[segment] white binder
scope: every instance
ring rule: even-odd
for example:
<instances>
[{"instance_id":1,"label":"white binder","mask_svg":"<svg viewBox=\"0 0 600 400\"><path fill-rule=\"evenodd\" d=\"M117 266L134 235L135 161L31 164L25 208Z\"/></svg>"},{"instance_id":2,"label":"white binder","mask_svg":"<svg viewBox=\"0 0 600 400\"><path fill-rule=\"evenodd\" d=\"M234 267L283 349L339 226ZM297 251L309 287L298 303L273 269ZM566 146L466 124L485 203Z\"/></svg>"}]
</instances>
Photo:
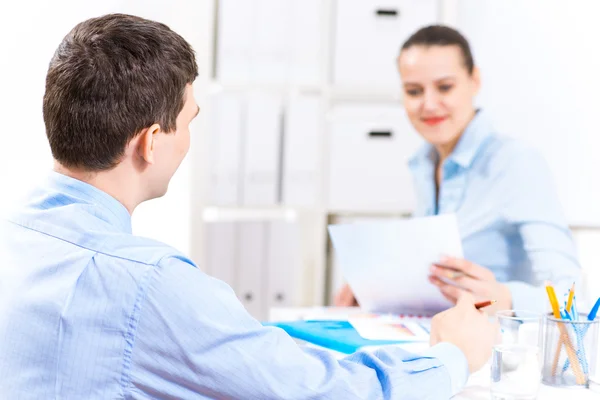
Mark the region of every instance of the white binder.
<instances>
[{"instance_id":1,"label":"white binder","mask_svg":"<svg viewBox=\"0 0 600 400\"><path fill-rule=\"evenodd\" d=\"M255 14L252 56L252 80L257 83L282 84L288 80L290 46L288 41L291 18L289 0L255 0Z\"/></svg>"},{"instance_id":2,"label":"white binder","mask_svg":"<svg viewBox=\"0 0 600 400\"><path fill-rule=\"evenodd\" d=\"M279 200L280 160L280 150L282 122L281 100L277 95L266 93L254 92L248 96L247 117L245 125L244 146L244 168L243 179L242 204L249 206L265 206L277 204Z\"/></svg>"},{"instance_id":3,"label":"white binder","mask_svg":"<svg viewBox=\"0 0 600 400\"><path fill-rule=\"evenodd\" d=\"M233 222L217 222L206 224L205 239L205 257L203 270L208 274L227 283L235 290L237 278L237 261L238 251L237 253L238 241L237 223Z\"/></svg>"},{"instance_id":4,"label":"white binder","mask_svg":"<svg viewBox=\"0 0 600 400\"><path fill-rule=\"evenodd\" d=\"M237 0L220 0L218 3L218 29L216 55L216 66L218 79L229 84L244 84L249 82L250 78L250 65L251 61L253 40L254 8L254 1L248 0L241 1Z\"/></svg>"},{"instance_id":5,"label":"white binder","mask_svg":"<svg viewBox=\"0 0 600 400\"><path fill-rule=\"evenodd\" d=\"M320 0L220 0L218 12L218 31L216 57L216 74L219 81L229 84L272 84L277 85L291 83L306 85L317 85L321 74L321 24L320 17L323 4Z\"/></svg>"},{"instance_id":6,"label":"white binder","mask_svg":"<svg viewBox=\"0 0 600 400\"><path fill-rule=\"evenodd\" d=\"M266 236L266 222L239 222L239 252L238 275L236 292L241 302L252 316L258 319L263 319L267 317L267 309L265 301L266 247L267 249Z\"/></svg>"},{"instance_id":7,"label":"white binder","mask_svg":"<svg viewBox=\"0 0 600 400\"><path fill-rule=\"evenodd\" d=\"M301 265L301 257L299 249L299 239L298 224L294 222L278 221L269 222L267 260L268 267L267 282L267 306L270 308L296 305L295 300L296 294L295 285L297 281L296 277L299 272Z\"/></svg>"},{"instance_id":8,"label":"white binder","mask_svg":"<svg viewBox=\"0 0 600 400\"><path fill-rule=\"evenodd\" d=\"M320 126L321 110L321 100L315 96L295 96L290 99L285 120L284 143L283 178L283 203L287 205L309 207L316 205L320 186L319 173L319 165L321 157L321 150L320 145L323 133Z\"/></svg>"},{"instance_id":9,"label":"white binder","mask_svg":"<svg viewBox=\"0 0 600 400\"><path fill-rule=\"evenodd\" d=\"M241 141L241 135L243 112L243 99L240 95L228 93L219 93L212 98L212 111L210 115L210 169L211 167L209 193L211 203L215 205L237 205L240 200L240 193L239 188L241 179L240 175Z\"/></svg>"},{"instance_id":10,"label":"white binder","mask_svg":"<svg viewBox=\"0 0 600 400\"><path fill-rule=\"evenodd\" d=\"M289 78L292 83L302 85L318 85L323 75L321 68L323 45L321 38L322 33L320 28L323 3L321 0L291 0L291 21L289 33L288 43L290 43L290 53Z\"/></svg>"}]
</instances>

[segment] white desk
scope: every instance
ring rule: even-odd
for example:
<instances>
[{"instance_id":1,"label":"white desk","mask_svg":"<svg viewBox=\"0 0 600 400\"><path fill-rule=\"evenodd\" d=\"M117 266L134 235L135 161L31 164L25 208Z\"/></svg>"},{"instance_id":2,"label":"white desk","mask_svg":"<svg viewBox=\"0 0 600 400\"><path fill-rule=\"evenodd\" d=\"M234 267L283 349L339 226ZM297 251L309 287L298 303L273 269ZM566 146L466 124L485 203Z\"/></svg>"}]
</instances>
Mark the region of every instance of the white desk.
<instances>
[{"instance_id":1,"label":"white desk","mask_svg":"<svg viewBox=\"0 0 600 400\"><path fill-rule=\"evenodd\" d=\"M290 321L308 318L320 318L343 319L352 313L361 311L357 308L274 308L270 310L269 321ZM461 400L486 400L491 399L490 388L490 367L487 365L479 371L471 375L464 389L456 396L452 399ZM537 398L541 400L552 399L563 400L571 398L575 398L578 400L596 400L600 399L600 385L594 384L589 390L583 389L561 389L548 386L542 384ZM423 351L428 345L421 343L413 343L401 346L407 350L413 352ZM341 358L347 355L331 351Z\"/></svg>"}]
</instances>

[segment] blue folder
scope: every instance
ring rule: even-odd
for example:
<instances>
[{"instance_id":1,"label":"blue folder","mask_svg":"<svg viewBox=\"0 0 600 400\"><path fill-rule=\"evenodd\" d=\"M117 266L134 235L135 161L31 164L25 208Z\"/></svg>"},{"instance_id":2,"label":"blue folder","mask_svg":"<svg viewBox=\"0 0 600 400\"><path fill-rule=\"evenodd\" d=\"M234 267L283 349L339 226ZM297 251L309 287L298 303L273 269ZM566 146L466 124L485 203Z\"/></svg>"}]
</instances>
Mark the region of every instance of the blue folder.
<instances>
[{"instance_id":1,"label":"blue folder","mask_svg":"<svg viewBox=\"0 0 600 400\"><path fill-rule=\"evenodd\" d=\"M404 343L401 341L391 341L371 340L365 339L359 335L349 322L345 321L315 320L302 320L304 321L280 322L273 322L263 323L263 325L279 327L288 333L291 337L346 354L350 354L365 346L377 346Z\"/></svg>"}]
</instances>

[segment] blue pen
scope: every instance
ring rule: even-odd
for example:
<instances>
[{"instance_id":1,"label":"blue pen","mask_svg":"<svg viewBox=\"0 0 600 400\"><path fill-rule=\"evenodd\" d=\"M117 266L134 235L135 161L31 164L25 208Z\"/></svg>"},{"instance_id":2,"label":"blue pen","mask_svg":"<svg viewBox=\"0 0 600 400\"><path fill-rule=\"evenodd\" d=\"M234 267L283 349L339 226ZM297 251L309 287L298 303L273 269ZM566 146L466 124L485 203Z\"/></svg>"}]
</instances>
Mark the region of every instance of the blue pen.
<instances>
[{"instance_id":1,"label":"blue pen","mask_svg":"<svg viewBox=\"0 0 600 400\"><path fill-rule=\"evenodd\" d=\"M586 334L591 325L587 325L582 329L578 329L578 327L574 326L577 338L578 345L578 349L577 354L581 361L584 367L584 373L588 374L587 373L587 367L588 369L587 361L585 357L585 353L583 353L584 357L585 358L581 359L579 349L583 349L583 342ZM587 321L592 321L595 319L600 308L600 298L598 298L587 317ZM563 374L568 368L571 362L567 359L563 368ZM575 299L574 299L574 311L576 314Z\"/></svg>"},{"instance_id":2,"label":"blue pen","mask_svg":"<svg viewBox=\"0 0 600 400\"><path fill-rule=\"evenodd\" d=\"M599 309L600 307L600 299L599 297L588 315L588 319L589 321L593 321L596 317Z\"/></svg>"},{"instance_id":3,"label":"blue pen","mask_svg":"<svg viewBox=\"0 0 600 400\"><path fill-rule=\"evenodd\" d=\"M583 336L584 334L577 324L572 324L573 328L575 332L577 347L576 353L578 359L581 363L584 371L584 374L588 375L588 366L584 346L584 340ZM574 320L566 310L561 310L561 315L562 319L570 321ZM564 374L571 364L567 358L563 366L562 373Z\"/></svg>"},{"instance_id":4,"label":"blue pen","mask_svg":"<svg viewBox=\"0 0 600 400\"><path fill-rule=\"evenodd\" d=\"M564 374L566 372L570 365L570 364L568 357L564 364L562 370L562 374ZM568 314L566 314L566 310L561 309L560 311L561 319L566 319L568 318ZM566 301L565 303L565 309L566 307Z\"/></svg>"}]
</instances>

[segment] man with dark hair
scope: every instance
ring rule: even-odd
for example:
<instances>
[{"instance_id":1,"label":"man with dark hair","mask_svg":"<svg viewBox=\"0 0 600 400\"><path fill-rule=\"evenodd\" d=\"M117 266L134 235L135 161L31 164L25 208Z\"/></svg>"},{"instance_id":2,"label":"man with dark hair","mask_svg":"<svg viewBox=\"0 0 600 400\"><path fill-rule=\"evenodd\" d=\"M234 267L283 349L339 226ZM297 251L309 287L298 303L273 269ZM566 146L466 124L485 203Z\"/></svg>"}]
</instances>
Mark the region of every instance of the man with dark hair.
<instances>
[{"instance_id":1,"label":"man with dark hair","mask_svg":"<svg viewBox=\"0 0 600 400\"><path fill-rule=\"evenodd\" d=\"M189 124L199 111L191 88L198 70L190 44L164 25L133 16L114 14L81 22L63 39L49 66L43 107L45 127L55 161L54 171L23 207L8 219L3 232L0 277L0 399L86 399L141 398L170 399L230 398L248 399L293 398L363 399L368 398L447 398L462 388L470 371L478 370L489 357L496 329L473 305L473 297L466 295L455 307L435 317L432 327L431 348L422 355L411 355L394 346L373 352L360 352L339 361L326 350L303 349L279 328L265 327L248 315L229 286L203 273L187 257L167 245L131 234L131 214L140 203L163 195L189 147Z\"/></svg>"}]
</instances>

